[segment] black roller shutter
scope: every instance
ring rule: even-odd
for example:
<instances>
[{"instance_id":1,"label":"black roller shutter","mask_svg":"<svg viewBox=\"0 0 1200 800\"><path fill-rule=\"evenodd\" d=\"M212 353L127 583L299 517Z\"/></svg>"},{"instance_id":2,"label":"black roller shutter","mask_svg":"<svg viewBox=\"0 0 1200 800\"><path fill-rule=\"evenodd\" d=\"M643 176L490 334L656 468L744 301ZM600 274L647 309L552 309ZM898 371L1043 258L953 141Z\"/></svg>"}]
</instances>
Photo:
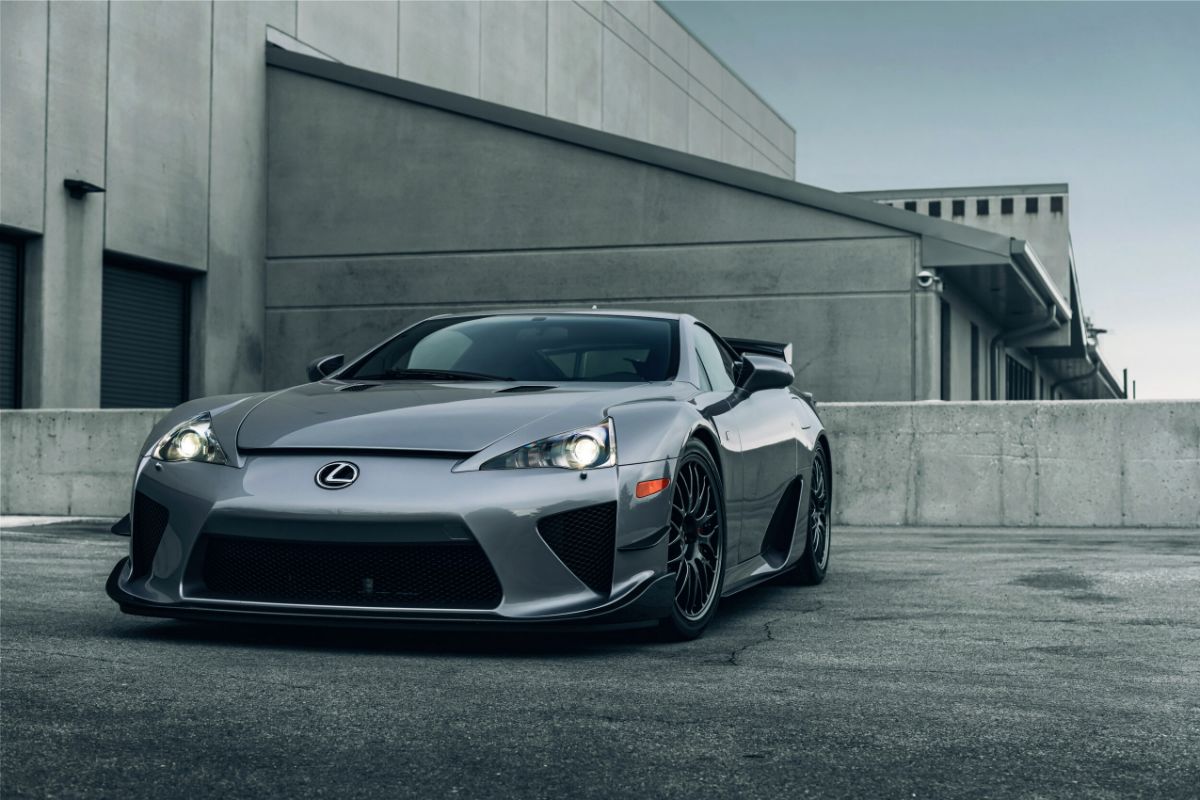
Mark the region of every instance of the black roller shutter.
<instances>
[{"instance_id":1,"label":"black roller shutter","mask_svg":"<svg viewBox=\"0 0 1200 800\"><path fill-rule=\"evenodd\" d=\"M167 272L138 269L106 263L103 279L101 394L101 407L172 407L183 401L187 393L189 283L186 279Z\"/></svg>"},{"instance_id":2,"label":"black roller shutter","mask_svg":"<svg viewBox=\"0 0 1200 800\"><path fill-rule=\"evenodd\" d=\"M21 266L22 248L19 242L0 237L0 408L17 408L20 404L20 384Z\"/></svg>"}]
</instances>

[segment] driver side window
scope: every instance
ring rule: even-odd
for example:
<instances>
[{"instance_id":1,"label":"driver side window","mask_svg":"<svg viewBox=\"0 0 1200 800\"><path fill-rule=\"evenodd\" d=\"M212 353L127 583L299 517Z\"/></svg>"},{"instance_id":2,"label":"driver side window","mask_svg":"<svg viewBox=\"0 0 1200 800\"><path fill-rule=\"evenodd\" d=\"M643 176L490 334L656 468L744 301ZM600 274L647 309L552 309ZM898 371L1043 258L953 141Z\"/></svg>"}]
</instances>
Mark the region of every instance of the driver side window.
<instances>
[{"instance_id":1,"label":"driver side window","mask_svg":"<svg viewBox=\"0 0 1200 800\"><path fill-rule=\"evenodd\" d=\"M712 386L712 391L732 391L734 387L733 366L732 361L707 330L697 326L693 328L697 352L704 372Z\"/></svg>"}]
</instances>

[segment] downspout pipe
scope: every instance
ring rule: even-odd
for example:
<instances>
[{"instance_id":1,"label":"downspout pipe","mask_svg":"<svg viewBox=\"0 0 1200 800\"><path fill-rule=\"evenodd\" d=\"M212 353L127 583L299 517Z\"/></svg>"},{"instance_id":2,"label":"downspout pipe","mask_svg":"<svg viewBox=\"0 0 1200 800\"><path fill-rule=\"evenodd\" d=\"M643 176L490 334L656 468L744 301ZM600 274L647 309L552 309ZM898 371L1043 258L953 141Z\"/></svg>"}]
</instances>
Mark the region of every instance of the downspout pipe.
<instances>
[{"instance_id":1,"label":"downspout pipe","mask_svg":"<svg viewBox=\"0 0 1200 800\"><path fill-rule=\"evenodd\" d=\"M1051 302L1046 304L1046 315L1043 319L1023 327L1007 331L1001 331L992 338L989 345L990 389L990 399L998 400L998 385L999 363L998 349L1003 345L1046 330L1057 329L1062 326L1057 316L1057 307L1055 303Z\"/></svg>"},{"instance_id":2,"label":"downspout pipe","mask_svg":"<svg viewBox=\"0 0 1200 800\"><path fill-rule=\"evenodd\" d=\"M1091 378L1097 374L1101 363L1099 357L1093 360L1091 351L1085 353L1085 357L1088 362L1092 364L1091 368L1083 374L1074 377L1062 379L1051 385L1051 398L1053 398L1054 392L1061 386L1086 380Z\"/></svg>"}]
</instances>

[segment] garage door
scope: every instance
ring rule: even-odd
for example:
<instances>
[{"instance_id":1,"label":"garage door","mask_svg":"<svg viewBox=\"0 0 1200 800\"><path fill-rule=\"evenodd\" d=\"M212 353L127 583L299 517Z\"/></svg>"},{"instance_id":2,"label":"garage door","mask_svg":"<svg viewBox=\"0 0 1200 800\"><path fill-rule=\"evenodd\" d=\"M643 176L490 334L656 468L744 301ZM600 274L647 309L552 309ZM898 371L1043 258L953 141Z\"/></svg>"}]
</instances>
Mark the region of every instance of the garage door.
<instances>
[{"instance_id":1,"label":"garage door","mask_svg":"<svg viewBox=\"0 0 1200 800\"><path fill-rule=\"evenodd\" d=\"M105 264L103 280L101 391L101 407L172 407L187 397L188 280L167 272L146 270L115 264Z\"/></svg>"},{"instance_id":2,"label":"garage door","mask_svg":"<svg viewBox=\"0 0 1200 800\"><path fill-rule=\"evenodd\" d=\"M15 408L19 406L20 382L20 321L21 263L22 249L20 243L10 239L0 238L0 408Z\"/></svg>"}]
</instances>

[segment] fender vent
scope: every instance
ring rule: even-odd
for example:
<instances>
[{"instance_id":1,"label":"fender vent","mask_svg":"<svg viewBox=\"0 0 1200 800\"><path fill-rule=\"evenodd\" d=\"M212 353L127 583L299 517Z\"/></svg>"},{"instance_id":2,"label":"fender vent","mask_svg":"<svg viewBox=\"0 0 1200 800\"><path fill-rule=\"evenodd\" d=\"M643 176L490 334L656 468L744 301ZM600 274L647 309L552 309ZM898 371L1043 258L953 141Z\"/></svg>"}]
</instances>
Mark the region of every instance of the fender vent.
<instances>
[{"instance_id":1,"label":"fender vent","mask_svg":"<svg viewBox=\"0 0 1200 800\"><path fill-rule=\"evenodd\" d=\"M140 492L136 492L132 516L131 551L131 559L132 563L131 578L137 578L149 573L157 550L169 518L169 513L166 507Z\"/></svg>"},{"instance_id":2,"label":"fender vent","mask_svg":"<svg viewBox=\"0 0 1200 800\"><path fill-rule=\"evenodd\" d=\"M538 532L557 557L589 588L603 596L609 595L612 587L615 539L616 503L611 502L548 516L538 522Z\"/></svg>"}]
</instances>

